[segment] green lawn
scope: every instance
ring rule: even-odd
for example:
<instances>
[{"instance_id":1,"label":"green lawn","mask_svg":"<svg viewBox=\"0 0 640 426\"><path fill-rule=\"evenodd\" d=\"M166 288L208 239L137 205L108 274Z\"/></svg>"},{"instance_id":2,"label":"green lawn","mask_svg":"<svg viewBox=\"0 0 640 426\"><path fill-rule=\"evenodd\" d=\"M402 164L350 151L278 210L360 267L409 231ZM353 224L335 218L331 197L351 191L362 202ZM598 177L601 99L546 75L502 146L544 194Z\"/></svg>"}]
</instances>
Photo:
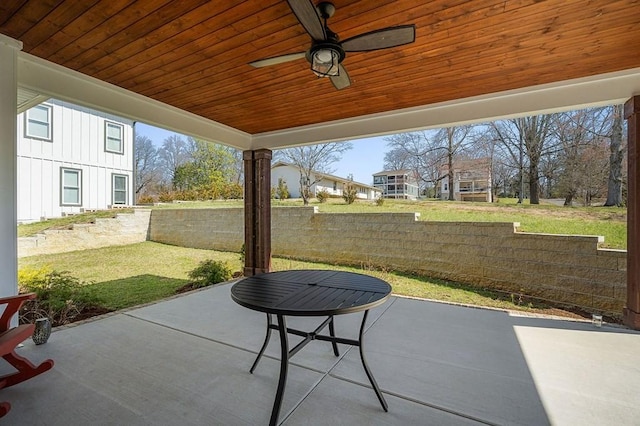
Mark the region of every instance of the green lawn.
<instances>
[{"instance_id":1,"label":"green lawn","mask_svg":"<svg viewBox=\"0 0 640 426\"><path fill-rule=\"evenodd\" d=\"M101 299L101 305L111 310L118 310L162 299L175 294L178 289L188 283L187 273L205 259L223 260L229 263L233 270L240 271L241 267L240 257L238 253L193 249L147 242L137 244L23 258L19 260L19 268L47 266L59 271L68 271L74 276L86 282L91 293ZM475 288L471 286L423 277L386 271L298 261L287 259L273 258L273 270L300 269L336 269L369 274L384 279L392 285L394 294L465 304L575 317L573 313L550 306L520 299L519 295L506 294Z\"/></svg>"}]
</instances>

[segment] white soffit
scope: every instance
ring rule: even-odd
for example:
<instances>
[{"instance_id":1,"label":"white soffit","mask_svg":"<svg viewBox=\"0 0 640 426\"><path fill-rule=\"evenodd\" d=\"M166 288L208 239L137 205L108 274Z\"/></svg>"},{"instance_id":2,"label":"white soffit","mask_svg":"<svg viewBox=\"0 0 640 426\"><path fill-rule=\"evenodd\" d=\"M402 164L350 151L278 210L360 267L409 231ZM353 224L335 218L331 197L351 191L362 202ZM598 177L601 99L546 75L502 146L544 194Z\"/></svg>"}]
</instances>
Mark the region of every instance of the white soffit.
<instances>
[{"instance_id":1,"label":"white soffit","mask_svg":"<svg viewBox=\"0 0 640 426\"><path fill-rule=\"evenodd\" d=\"M17 113L19 114L49 99L49 97L33 91L24 88L18 87L17 96Z\"/></svg>"},{"instance_id":2,"label":"white soffit","mask_svg":"<svg viewBox=\"0 0 640 426\"><path fill-rule=\"evenodd\" d=\"M233 128L179 109L61 66L23 52L18 53L18 84L23 90L41 94L48 98L55 98L145 123L187 135L235 147L242 150L251 148L251 135Z\"/></svg>"},{"instance_id":3,"label":"white soffit","mask_svg":"<svg viewBox=\"0 0 640 426\"><path fill-rule=\"evenodd\" d=\"M425 106L329 122L319 125L305 126L278 131L252 135L252 149L266 148L273 149L289 146L348 140L406 132L422 129L439 128L467 124L488 122L500 119L526 116L623 103L634 95L640 94L640 67L635 69L508 91Z\"/></svg>"}]
</instances>

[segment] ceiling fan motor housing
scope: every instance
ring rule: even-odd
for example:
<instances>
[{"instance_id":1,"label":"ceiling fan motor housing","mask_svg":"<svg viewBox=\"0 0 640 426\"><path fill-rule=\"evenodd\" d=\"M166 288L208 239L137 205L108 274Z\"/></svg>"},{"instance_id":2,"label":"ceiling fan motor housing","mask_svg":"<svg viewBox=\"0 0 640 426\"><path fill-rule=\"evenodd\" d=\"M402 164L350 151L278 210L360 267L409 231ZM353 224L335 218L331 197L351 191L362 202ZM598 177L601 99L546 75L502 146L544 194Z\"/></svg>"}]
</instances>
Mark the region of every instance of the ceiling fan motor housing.
<instances>
[{"instance_id":1,"label":"ceiling fan motor housing","mask_svg":"<svg viewBox=\"0 0 640 426\"><path fill-rule=\"evenodd\" d=\"M326 20L327 19L333 16L335 12L335 6L330 2L320 2L317 6L317 8L319 12L321 17Z\"/></svg>"}]
</instances>

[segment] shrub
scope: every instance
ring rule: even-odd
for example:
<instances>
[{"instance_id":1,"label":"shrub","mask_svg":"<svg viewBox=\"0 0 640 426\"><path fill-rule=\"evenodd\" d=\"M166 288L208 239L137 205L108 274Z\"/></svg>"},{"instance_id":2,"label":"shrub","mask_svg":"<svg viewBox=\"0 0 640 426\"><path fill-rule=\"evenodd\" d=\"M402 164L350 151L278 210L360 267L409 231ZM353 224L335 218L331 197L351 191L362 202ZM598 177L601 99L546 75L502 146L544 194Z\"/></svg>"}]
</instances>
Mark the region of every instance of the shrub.
<instances>
[{"instance_id":1,"label":"shrub","mask_svg":"<svg viewBox=\"0 0 640 426\"><path fill-rule=\"evenodd\" d=\"M378 206L382 206L384 203L384 199L381 194L379 197L375 199L375 204Z\"/></svg>"},{"instance_id":2,"label":"shrub","mask_svg":"<svg viewBox=\"0 0 640 426\"><path fill-rule=\"evenodd\" d=\"M316 197L320 203L323 203L327 201L327 200L330 196L329 192L325 189L323 189L317 193L316 196Z\"/></svg>"},{"instance_id":3,"label":"shrub","mask_svg":"<svg viewBox=\"0 0 640 426\"><path fill-rule=\"evenodd\" d=\"M163 202L168 203L173 202L176 198L175 194L172 192L163 192L159 194L158 198L160 202Z\"/></svg>"},{"instance_id":4,"label":"shrub","mask_svg":"<svg viewBox=\"0 0 640 426\"><path fill-rule=\"evenodd\" d=\"M350 205L351 204L356 200L357 196L357 191L354 185L350 183L348 183L344 185L343 194L342 196L346 203Z\"/></svg>"},{"instance_id":5,"label":"shrub","mask_svg":"<svg viewBox=\"0 0 640 426\"><path fill-rule=\"evenodd\" d=\"M201 262L197 267L188 273L189 278L193 281L193 288L199 288L230 280L232 277L232 271L230 267L227 263L220 261L206 260Z\"/></svg>"},{"instance_id":6,"label":"shrub","mask_svg":"<svg viewBox=\"0 0 640 426\"><path fill-rule=\"evenodd\" d=\"M226 200L229 199L242 199L244 196L244 189L242 185L235 183L229 183L223 187L222 194L222 198Z\"/></svg>"},{"instance_id":7,"label":"shrub","mask_svg":"<svg viewBox=\"0 0 640 426\"><path fill-rule=\"evenodd\" d=\"M279 178L278 181L278 185L276 189L275 190L275 194L277 198L281 200L288 199L290 195L286 182L283 178Z\"/></svg>"},{"instance_id":8,"label":"shrub","mask_svg":"<svg viewBox=\"0 0 640 426\"><path fill-rule=\"evenodd\" d=\"M151 204L155 203L155 199L153 196L147 195L143 195L139 197L137 203L140 204Z\"/></svg>"},{"instance_id":9,"label":"shrub","mask_svg":"<svg viewBox=\"0 0 640 426\"><path fill-rule=\"evenodd\" d=\"M99 300L95 297L90 295L85 286L90 283L83 282L66 271L56 271L46 267L39 269L23 269L19 271L18 276L19 288L21 293L33 292L37 295L36 299L25 302L21 310L21 321L26 322L34 322L36 318L46 317L50 318L54 326L66 324L70 322L86 308L99 305Z\"/></svg>"}]
</instances>

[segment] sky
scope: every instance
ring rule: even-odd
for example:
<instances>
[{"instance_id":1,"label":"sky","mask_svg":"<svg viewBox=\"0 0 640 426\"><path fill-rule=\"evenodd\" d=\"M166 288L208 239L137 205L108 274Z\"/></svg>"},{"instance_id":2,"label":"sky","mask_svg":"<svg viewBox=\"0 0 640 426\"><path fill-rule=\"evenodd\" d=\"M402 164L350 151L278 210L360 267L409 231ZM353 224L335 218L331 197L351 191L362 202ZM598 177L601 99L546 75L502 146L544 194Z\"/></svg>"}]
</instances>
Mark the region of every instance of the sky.
<instances>
[{"instance_id":1,"label":"sky","mask_svg":"<svg viewBox=\"0 0 640 426\"><path fill-rule=\"evenodd\" d=\"M382 137L369 138L349 141L353 144L353 149L346 151L339 162L335 163L330 167L334 169L334 175L340 177L347 178L349 174L353 174L353 179L357 182L372 185L373 179L372 175L383 170L384 155L387 149L386 144ZM136 135L146 136L153 141L156 146L160 146L165 139L172 135L184 136L171 131L138 122L135 126L135 131Z\"/></svg>"}]
</instances>

